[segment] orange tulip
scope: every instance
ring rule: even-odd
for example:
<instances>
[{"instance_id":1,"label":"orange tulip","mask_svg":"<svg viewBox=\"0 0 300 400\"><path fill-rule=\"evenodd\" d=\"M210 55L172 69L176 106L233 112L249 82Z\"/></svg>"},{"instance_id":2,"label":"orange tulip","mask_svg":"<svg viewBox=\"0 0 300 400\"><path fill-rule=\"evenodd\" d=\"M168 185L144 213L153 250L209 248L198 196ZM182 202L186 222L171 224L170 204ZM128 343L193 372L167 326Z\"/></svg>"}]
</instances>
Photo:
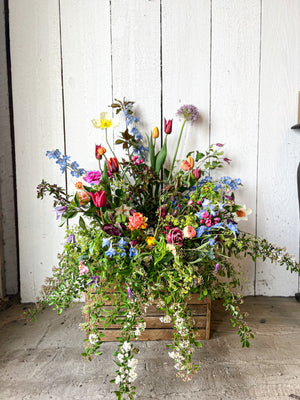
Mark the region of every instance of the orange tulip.
<instances>
[{"instance_id":1,"label":"orange tulip","mask_svg":"<svg viewBox=\"0 0 300 400\"><path fill-rule=\"evenodd\" d=\"M185 170L183 171L188 171L192 169L194 166L194 160L190 155L187 159L187 160L182 161L180 165L181 169Z\"/></svg>"}]
</instances>

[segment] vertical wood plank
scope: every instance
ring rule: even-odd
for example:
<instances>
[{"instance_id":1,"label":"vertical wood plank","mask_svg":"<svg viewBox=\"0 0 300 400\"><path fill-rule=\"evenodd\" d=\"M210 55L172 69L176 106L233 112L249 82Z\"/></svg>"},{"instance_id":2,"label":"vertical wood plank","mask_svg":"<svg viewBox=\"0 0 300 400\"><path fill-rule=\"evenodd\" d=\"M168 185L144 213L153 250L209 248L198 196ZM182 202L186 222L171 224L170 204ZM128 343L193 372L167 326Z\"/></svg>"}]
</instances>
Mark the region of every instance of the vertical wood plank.
<instances>
[{"instance_id":1,"label":"vertical wood plank","mask_svg":"<svg viewBox=\"0 0 300 400\"><path fill-rule=\"evenodd\" d=\"M211 143L221 142L226 144L225 148L226 156L232 160L231 166L226 167L217 174L221 176L228 175L234 178L241 178L244 185L237 193L237 200L239 204L245 204L254 211L247 221L241 221L239 227L245 231L255 233L257 148L258 122L259 75L260 35L260 0L249 0L245 2L226 0L212 0L212 39L211 106L212 123L211 128ZM243 259L239 262L243 271L243 277L247 280L243 289L243 294L253 294L254 270L254 263L249 259Z\"/></svg>"},{"instance_id":2,"label":"vertical wood plank","mask_svg":"<svg viewBox=\"0 0 300 400\"><path fill-rule=\"evenodd\" d=\"M0 0L0 63L1 67L0 72L0 129L1 135L0 158L0 180L1 184L0 193L0 208L1 212L0 223L0 257L0 298L7 294L16 294L18 291L18 265L17 254L16 235L14 179L12 155L12 146L10 124L10 114L9 103L7 66L6 43L6 26L4 0Z\"/></svg>"},{"instance_id":3,"label":"vertical wood plank","mask_svg":"<svg viewBox=\"0 0 300 400\"><path fill-rule=\"evenodd\" d=\"M184 159L188 152L197 149L205 151L209 143L209 135L210 69L210 2L205 0L188 0L183 2L179 0L164 0L162 4L162 57L163 79L163 114L167 120L173 118L173 132L168 138L168 160L170 165L172 161L182 122L179 118L175 116L177 109L183 104L193 104L199 109L202 118L201 122L193 125L187 124L185 128L177 158L179 160Z\"/></svg>"},{"instance_id":4,"label":"vertical wood plank","mask_svg":"<svg viewBox=\"0 0 300 400\"><path fill-rule=\"evenodd\" d=\"M52 201L48 200L41 201L36 199L36 185L40 183L43 178L52 183L64 184L64 178L57 176L57 166L52 160L48 160L45 156L46 151L63 147L60 50L59 19L58 2L50 0L41 1L37 0L15 0L10 3L10 29L12 64L12 75L15 133L19 224L21 281L21 296L22 302L34 301L38 293L46 275L50 275L52 266L56 263L56 254L60 250L63 239L57 229L57 223L52 207Z\"/></svg>"},{"instance_id":5,"label":"vertical wood plank","mask_svg":"<svg viewBox=\"0 0 300 400\"><path fill-rule=\"evenodd\" d=\"M98 163L94 155L95 144L104 144L104 132L93 127L91 120L99 117L100 112L108 110L107 105L111 104L112 93L111 76L110 10L109 0L91 0L87 3L83 0L62 0L61 5L61 17L63 68L64 94L64 102L67 154L81 166L88 170L98 169ZM72 180L69 178L70 189L72 191Z\"/></svg>"},{"instance_id":6,"label":"vertical wood plank","mask_svg":"<svg viewBox=\"0 0 300 400\"><path fill-rule=\"evenodd\" d=\"M112 0L111 16L112 36L112 60L113 82L113 98L123 99L123 97L136 102L136 114L141 117L140 132L149 134L155 126L160 126L160 100L161 92L160 69L160 0L147 1L133 0L129 0L125 2L121 0ZM120 146L116 146L115 150L118 157L124 153ZM116 129L115 138L118 136L118 129Z\"/></svg>"},{"instance_id":7,"label":"vertical wood plank","mask_svg":"<svg viewBox=\"0 0 300 400\"><path fill-rule=\"evenodd\" d=\"M299 162L300 146L300 136L298 132L289 128L296 123L297 113L297 93L300 87L300 55L299 51L300 33L300 3L296 0L289 0L285 2L278 0L264 0L262 12L262 40L260 122L259 146L258 185L258 234L279 245L287 245L288 252L298 257L299 247L299 220L297 196L297 167ZM257 267L257 294L291 296L298 290L298 280L296 274L292 275L282 267L269 263L258 262Z\"/></svg>"}]
</instances>

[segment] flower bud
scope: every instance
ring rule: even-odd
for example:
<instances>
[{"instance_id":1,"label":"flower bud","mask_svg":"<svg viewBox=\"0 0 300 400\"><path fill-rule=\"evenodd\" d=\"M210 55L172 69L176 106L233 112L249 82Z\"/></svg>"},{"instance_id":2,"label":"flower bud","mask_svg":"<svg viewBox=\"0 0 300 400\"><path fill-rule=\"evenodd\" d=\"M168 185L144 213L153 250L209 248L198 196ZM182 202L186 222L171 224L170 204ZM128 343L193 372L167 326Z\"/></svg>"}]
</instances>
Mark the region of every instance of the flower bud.
<instances>
[{"instance_id":1,"label":"flower bud","mask_svg":"<svg viewBox=\"0 0 300 400\"><path fill-rule=\"evenodd\" d=\"M100 145L95 145L95 155L96 159L101 160L103 155L106 153L106 149Z\"/></svg>"},{"instance_id":2,"label":"flower bud","mask_svg":"<svg viewBox=\"0 0 300 400\"><path fill-rule=\"evenodd\" d=\"M198 168L196 168L192 170L193 177L197 180L199 180L201 176L201 170Z\"/></svg>"},{"instance_id":3,"label":"flower bud","mask_svg":"<svg viewBox=\"0 0 300 400\"><path fill-rule=\"evenodd\" d=\"M172 120L166 121L168 120L164 119L164 130L166 134L170 134L172 131Z\"/></svg>"},{"instance_id":4,"label":"flower bud","mask_svg":"<svg viewBox=\"0 0 300 400\"><path fill-rule=\"evenodd\" d=\"M152 138L153 138L155 139L159 137L159 131L158 127L154 127L153 131L152 132Z\"/></svg>"}]
</instances>

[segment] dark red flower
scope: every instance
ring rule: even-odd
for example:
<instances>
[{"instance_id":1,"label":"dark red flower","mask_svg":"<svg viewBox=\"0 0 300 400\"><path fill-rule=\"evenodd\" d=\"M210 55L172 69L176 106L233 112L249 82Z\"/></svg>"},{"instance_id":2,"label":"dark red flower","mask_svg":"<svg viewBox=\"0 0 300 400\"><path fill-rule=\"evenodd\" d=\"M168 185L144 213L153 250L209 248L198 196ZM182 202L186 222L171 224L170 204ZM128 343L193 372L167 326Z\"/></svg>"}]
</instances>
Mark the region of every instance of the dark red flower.
<instances>
[{"instance_id":1,"label":"dark red flower","mask_svg":"<svg viewBox=\"0 0 300 400\"><path fill-rule=\"evenodd\" d=\"M184 237L183 233L179 228L175 227L176 228L172 228L168 234L166 235L166 239L168 243L179 246L182 246L183 244Z\"/></svg>"},{"instance_id":2,"label":"dark red flower","mask_svg":"<svg viewBox=\"0 0 300 400\"><path fill-rule=\"evenodd\" d=\"M167 214L166 207L164 204L163 206L159 207L159 214L162 219L165 219Z\"/></svg>"},{"instance_id":3,"label":"dark red flower","mask_svg":"<svg viewBox=\"0 0 300 400\"><path fill-rule=\"evenodd\" d=\"M114 225L110 224L105 224L102 226L102 230L106 233L112 236L121 236L121 233Z\"/></svg>"}]
</instances>

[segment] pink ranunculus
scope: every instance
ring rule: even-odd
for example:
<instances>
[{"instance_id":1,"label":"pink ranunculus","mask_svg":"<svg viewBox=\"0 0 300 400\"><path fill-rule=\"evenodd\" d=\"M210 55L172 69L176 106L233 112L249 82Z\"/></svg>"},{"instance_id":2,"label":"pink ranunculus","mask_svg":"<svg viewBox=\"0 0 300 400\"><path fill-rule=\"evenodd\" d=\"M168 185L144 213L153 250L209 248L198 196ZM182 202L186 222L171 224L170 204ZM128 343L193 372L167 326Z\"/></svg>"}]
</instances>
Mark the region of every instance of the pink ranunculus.
<instances>
[{"instance_id":1,"label":"pink ranunculus","mask_svg":"<svg viewBox=\"0 0 300 400\"><path fill-rule=\"evenodd\" d=\"M83 178L86 182L97 185L100 183L101 177L101 171L95 170L96 171L91 171L87 172L87 173L86 177Z\"/></svg>"},{"instance_id":2,"label":"pink ranunculus","mask_svg":"<svg viewBox=\"0 0 300 400\"><path fill-rule=\"evenodd\" d=\"M215 216L214 221L215 224L220 222L222 220L218 217L216 217Z\"/></svg>"},{"instance_id":3,"label":"pink ranunculus","mask_svg":"<svg viewBox=\"0 0 300 400\"><path fill-rule=\"evenodd\" d=\"M100 191L94 192L96 193L89 192L89 194L91 197L93 202L96 207L101 208L105 206L107 202L107 197L105 191L104 192L101 188Z\"/></svg>"},{"instance_id":4,"label":"pink ranunculus","mask_svg":"<svg viewBox=\"0 0 300 400\"><path fill-rule=\"evenodd\" d=\"M191 226L186 226L183 230L183 234L185 238L189 238L190 239L195 237L196 235L196 230Z\"/></svg>"},{"instance_id":5,"label":"pink ranunculus","mask_svg":"<svg viewBox=\"0 0 300 400\"><path fill-rule=\"evenodd\" d=\"M179 246L182 246L184 238L183 233L180 229L176 227L177 228L172 228L168 234L166 235L166 239L168 243Z\"/></svg>"}]
</instances>

